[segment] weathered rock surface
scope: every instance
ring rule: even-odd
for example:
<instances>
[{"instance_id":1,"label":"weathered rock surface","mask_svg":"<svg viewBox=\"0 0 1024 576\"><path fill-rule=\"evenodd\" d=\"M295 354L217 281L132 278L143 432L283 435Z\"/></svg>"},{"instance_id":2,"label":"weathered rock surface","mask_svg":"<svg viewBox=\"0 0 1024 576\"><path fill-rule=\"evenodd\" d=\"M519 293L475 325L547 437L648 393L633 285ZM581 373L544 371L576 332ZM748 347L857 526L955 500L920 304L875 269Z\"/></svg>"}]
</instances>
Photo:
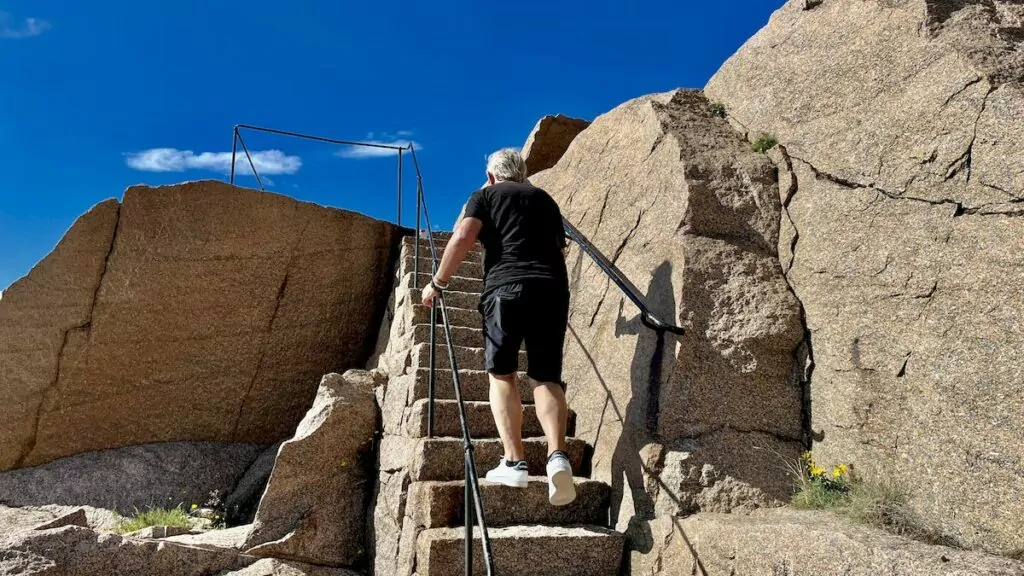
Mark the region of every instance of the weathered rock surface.
<instances>
[{"instance_id":1,"label":"weathered rock surface","mask_svg":"<svg viewBox=\"0 0 1024 576\"><path fill-rule=\"evenodd\" d=\"M590 122L586 120L573 118L559 114L545 116L538 121L522 149L522 154L527 165L528 176L551 168L558 162L577 135L589 126Z\"/></svg>"},{"instance_id":2,"label":"weathered rock surface","mask_svg":"<svg viewBox=\"0 0 1024 576\"><path fill-rule=\"evenodd\" d=\"M68 526L54 530L18 532L0 535L0 574L9 575L81 576L108 575L131 576L203 576L244 567L253 560L239 555L237 551L206 549L150 540L134 540L114 534L103 534L78 526Z\"/></svg>"},{"instance_id":3,"label":"weathered rock surface","mask_svg":"<svg viewBox=\"0 0 1024 576\"><path fill-rule=\"evenodd\" d=\"M213 443L165 443L129 447L80 454L64 458L39 466L0 473L0 502L13 506L35 506L53 504L73 506L81 505L118 510L128 515L135 508L187 506L193 503L203 504L214 490L223 494L230 490L262 449L261 445Z\"/></svg>"},{"instance_id":4,"label":"weathered rock surface","mask_svg":"<svg viewBox=\"0 0 1024 576\"><path fill-rule=\"evenodd\" d=\"M344 375L330 374L323 378L313 405L299 425L294 437L284 443L279 451L269 483L258 508L254 527L245 544L250 554L334 566L352 566L366 561L366 515L374 479L373 445L378 419L378 410L373 390L378 383L371 372L351 370Z\"/></svg>"},{"instance_id":5,"label":"weathered rock surface","mask_svg":"<svg viewBox=\"0 0 1024 576\"><path fill-rule=\"evenodd\" d=\"M252 529L252 525L244 525L231 528L179 535L165 538L169 542L183 545L203 548L222 549L241 551L245 548L245 543Z\"/></svg>"},{"instance_id":6,"label":"weathered rock surface","mask_svg":"<svg viewBox=\"0 0 1024 576\"><path fill-rule=\"evenodd\" d=\"M71 512L64 514L50 521L45 522L35 527L34 530L47 530L61 528L67 526L72 526L89 527L86 511L84 508L79 508Z\"/></svg>"},{"instance_id":7,"label":"weathered rock surface","mask_svg":"<svg viewBox=\"0 0 1024 576\"><path fill-rule=\"evenodd\" d=\"M935 523L931 528L968 545L1006 551L1024 548L1019 520L1024 513L1024 405L1020 402L1024 372L1024 311L1024 163L1024 3L999 0L948 2L935 0L883 1L827 0L807 11L803 2L790 2L716 74L707 87L708 98L723 102L736 125L751 134L772 133L784 146L773 153L783 178L784 219L779 251L789 280L804 306L814 354L812 409L817 458L828 464L851 462L864 477L892 477L910 491L917 514Z\"/></svg>"},{"instance_id":8,"label":"weathered rock surface","mask_svg":"<svg viewBox=\"0 0 1024 576\"><path fill-rule=\"evenodd\" d=\"M359 573L341 568L331 568L320 566L316 566L294 562L286 562L273 559L262 559L244 569L222 573L222 576L359 576Z\"/></svg>"},{"instance_id":9,"label":"weathered rock surface","mask_svg":"<svg viewBox=\"0 0 1024 576\"><path fill-rule=\"evenodd\" d=\"M835 575L854 576L1024 576L1024 564L1005 558L916 542L864 526L851 524L828 513L780 509L759 511L753 515L700 514L684 519L661 518L651 523L649 535L656 552L647 555L633 554L631 574L638 576L697 574L708 576L776 576L782 574L793 576Z\"/></svg>"},{"instance_id":10,"label":"weathered rock surface","mask_svg":"<svg viewBox=\"0 0 1024 576\"><path fill-rule=\"evenodd\" d=\"M787 499L793 486L782 461L799 455L802 435L802 329L799 304L787 286L777 255L778 222L781 212L774 166L763 155L755 154L725 120L713 117L707 100L699 92L678 91L635 99L600 117L576 138L557 166L530 179L557 198L565 215L636 284L658 318L685 327L685 336L660 335L641 324L636 308L577 247L569 255L572 297L564 376L568 381L569 402L577 413L577 436L595 443L594 477L613 484L613 517L622 530L632 518L752 508Z\"/></svg>"},{"instance_id":11,"label":"weathered rock surface","mask_svg":"<svg viewBox=\"0 0 1024 576\"><path fill-rule=\"evenodd\" d=\"M24 507L11 507L0 505L0 535L41 528L49 524L55 524L59 520L66 520L73 517L74 525L81 525L79 512L84 511L86 519L85 526L98 531L112 531L118 522L117 514L109 510L89 507L74 507L55 505Z\"/></svg>"},{"instance_id":12,"label":"weathered rock surface","mask_svg":"<svg viewBox=\"0 0 1024 576\"><path fill-rule=\"evenodd\" d=\"M125 192L123 203L110 200L96 206L75 223L53 253L4 293L0 305L0 442L0 470L35 465L71 454L153 442L214 441L270 444L290 434L312 401L320 375L363 365L372 352L375 335L366 327L378 325L383 314L400 230L389 223L276 195L205 181L156 188L132 187Z\"/></svg>"}]
</instances>

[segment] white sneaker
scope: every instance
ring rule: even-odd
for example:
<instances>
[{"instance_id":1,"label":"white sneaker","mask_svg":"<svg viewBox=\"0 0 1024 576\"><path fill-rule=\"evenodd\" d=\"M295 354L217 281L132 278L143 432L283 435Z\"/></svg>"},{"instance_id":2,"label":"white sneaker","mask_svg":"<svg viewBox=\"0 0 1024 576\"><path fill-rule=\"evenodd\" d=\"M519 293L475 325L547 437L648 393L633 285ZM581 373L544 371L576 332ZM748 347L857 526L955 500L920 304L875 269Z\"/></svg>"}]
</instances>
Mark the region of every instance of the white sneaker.
<instances>
[{"instance_id":1,"label":"white sneaker","mask_svg":"<svg viewBox=\"0 0 1024 576\"><path fill-rule=\"evenodd\" d=\"M497 467L487 472L485 479L488 481L516 488L526 488L528 484L528 466L526 461L519 461L510 466L503 457L499 462Z\"/></svg>"},{"instance_id":2,"label":"white sneaker","mask_svg":"<svg viewBox=\"0 0 1024 576\"><path fill-rule=\"evenodd\" d=\"M574 501L576 497L576 492L571 465L566 454L560 451L556 451L550 457L546 466L549 486L549 502L555 506L564 506Z\"/></svg>"}]
</instances>

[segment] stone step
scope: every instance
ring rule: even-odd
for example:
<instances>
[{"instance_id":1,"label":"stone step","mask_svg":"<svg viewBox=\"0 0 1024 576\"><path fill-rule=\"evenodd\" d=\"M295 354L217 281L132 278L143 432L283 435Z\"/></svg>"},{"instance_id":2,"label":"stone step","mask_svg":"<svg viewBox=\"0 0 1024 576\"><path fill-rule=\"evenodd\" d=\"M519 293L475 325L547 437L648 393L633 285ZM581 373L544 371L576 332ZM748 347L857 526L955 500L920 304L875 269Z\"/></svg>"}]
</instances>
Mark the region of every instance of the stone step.
<instances>
[{"instance_id":1,"label":"stone step","mask_svg":"<svg viewBox=\"0 0 1024 576\"><path fill-rule=\"evenodd\" d=\"M484 348L477 348L456 346L453 350L460 370L484 370ZM412 369L429 368L430 343L418 343L413 346L412 356L413 362ZM436 367L451 368L446 345L438 343L436 350ZM519 352L519 370L527 370L526 354L523 350ZM444 340L443 335L440 335L439 342Z\"/></svg>"},{"instance_id":2,"label":"stone step","mask_svg":"<svg viewBox=\"0 0 1024 576\"><path fill-rule=\"evenodd\" d=\"M619 574L624 544L624 535L610 530L588 526L567 527L535 525L488 529L488 535L493 549L495 574L514 574L518 576L615 576ZM422 576L461 576L464 572L464 542L465 530L461 528L434 528L422 531L417 541L417 575ZM478 529L474 533L473 574L485 574L483 554Z\"/></svg>"},{"instance_id":3,"label":"stone step","mask_svg":"<svg viewBox=\"0 0 1024 576\"><path fill-rule=\"evenodd\" d=\"M468 252L464 260L469 262L482 263L484 254L482 245L478 244ZM415 242L411 236L402 238L402 250L408 248L411 253L415 254ZM425 240L420 241L421 258L425 257L430 260L431 252L429 242ZM444 250L447 245L448 238L435 238L438 255L439 260L442 256Z\"/></svg>"},{"instance_id":4,"label":"stone step","mask_svg":"<svg viewBox=\"0 0 1024 576\"><path fill-rule=\"evenodd\" d=\"M471 436L475 438L497 438L498 434L489 402L470 402L465 402L467 420ZM458 408L458 403L454 400L435 400L435 425L434 436L439 437L461 437L461 425ZM418 400L408 409L409 416L406 422L406 433L412 437L427 437L429 400ZM523 405L523 421L522 432L523 436L543 436L544 432L536 415L536 408L533 404ZM567 435L571 436L575 434L575 426L576 414L569 410Z\"/></svg>"},{"instance_id":5,"label":"stone step","mask_svg":"<svg viewBox=\"0 0 1024 576\"><path fill-rule=\"evenodd\" d=\"M484 274L483 264L480 262L466 261L464 260L456 270L456 275L465 277L476 278L483 278ZM402 250L400 273L403 276L415 269L415 256L414 251L407 247ZM428 253L420 252L419 273L429 274L433 274L432 262Z\"/></svg>"},{"instance_id":6,"label":"stone step","mask_svg":"<svg viewBox=\"0 0 1024 576\"><path fill-rule=\"evenodd\" d=\"M481 328L483 323L482 316L475 307L471 309L461 308L456 308L451 304L452 300L450 294L446 298L447 309L449 321L453 326L476 328ZM413 305L413 318L412 322L415 324L426 324L429 328L430 318L430 308L419 304ZM440 310L438 310L437 317L438 326L442 326L442 320Z\"/></svg>"},{"instance_id":7,"label":"stone step","mask_svg":"<svg viewBox=\"0 0 1024 576\"><path fill-rule=\"evenodd\" d=\"M483 330L479 327L468 327L453 325L451 328L453 341L456 346L472 348L482 348L484 344ZM418 324L413 327L413 334L414 342L419 343L430 343L430 330L431 328L429 324ZM447 342L443 324L439 322L436 328L435 337L438 343Z\"/></svg>"},{"instance_id":8,"label":"stone step","mask_svg":"<svg viewBox=\"0 0 1024 576\"><path fill-rule=\"evenodd\" d=\"M548 502L548 484L545 476L531 477L527 488L514 488L481 480L479 484L484 508L485 519L489 527L500 527L521 524L570 525L586 524L604 526L609 522L610 486L603 482L582 478L575 479L577 499L567 506L555 507ZM410 487L407 509L418 525L430 528L464 526L464 481L413 483Z\"/></svg>"},{"instance_id":9,"label":"stone step","mask_svg":"<svg viewBox=\"0 0 1024 576\"><path fill-rule=\"evenodd\" d=\"M483 280L476 278L469 278L458 276L453 276L449 281L449 287L447 291L473 293L479 300L479 295L483 290ZM413 274L410 272L403 275L400 286L408 289L417 288L421 289L427 285L431 279L431 274L418 274L417 285L413 286Z\"/></svg>"},{"instance_id":10,"label":"stone step","mask_svg":"<svg viewBox=\"0 0 1024 576\"><path fill-rule=\"evenodd\" d=\"M489 398L489 381L487 373L481 370L474 370L460 369L459 373L463 399L467 401L479 401L486 402ZM455 400L451 369L443 370L438 369L435 376L435 399L442 400ZM411 400L414 401L428 398L429 384L429 369L425 368L415 369L415 376ZM519 388L521 401L528 404L533 402L532 388L526 380L525 372L519 372ZM447 357L442 365L439 360L438 366L447 365Z\"/></svg>"},{"instance_id":11,"label":"stone step","mask_svg":"<svg viewBox=\"0 0 1024 576\"><path fill-rule=\"evenodd\" d=\"M410 471L411 481L452 481L464 478L465 463L463 446L461 438L435 438L421 440L418 444ZM474 439L473 444L478 476L483 477L489 469L493 468L505 454L499 439ZM543 438L525 438L523 442L530 475L546 475L547 443ZM575 475L579 477L588 477L590 473L588 454L590 449L583 440L576 438L568 438L567 449Z\"/></svg>"}]
</instances>

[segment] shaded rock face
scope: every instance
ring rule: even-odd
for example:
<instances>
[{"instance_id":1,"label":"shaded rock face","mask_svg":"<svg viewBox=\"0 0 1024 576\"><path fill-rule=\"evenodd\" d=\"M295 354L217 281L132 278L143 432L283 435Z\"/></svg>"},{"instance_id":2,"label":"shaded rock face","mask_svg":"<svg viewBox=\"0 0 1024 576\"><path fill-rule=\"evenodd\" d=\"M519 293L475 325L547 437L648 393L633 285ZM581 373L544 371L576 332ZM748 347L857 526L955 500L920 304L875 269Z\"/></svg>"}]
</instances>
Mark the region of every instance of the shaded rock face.
<instances>
[{"instance_id":1,"label":"shaded rock face","mask_svg":"<svg viewBox=\"0 0 1024 576\"><path fill-rule=\"evenodd\" d=\"M891 478L911 492L914 509L933 529L966 545L1007 551L1024 547L1019 521L1024 512L1024 405L1020 402L1024 369L1024 316L1019 305L1024 298L1024 71L1024 3L1003 1L911 1L895 2L827 0L808 12L801 2L790 2L713 77L706 89L709 98L725 103L736 126L750 134L771 133L784 145L772 153L780 169L785 210L779 246L788 279L804 306L813 349L812 413L816 458L826 464L850 462L867 478Z\"/></svg>"},{"instance_id":2,"label":"shaded rock face","mask_svg":"<svg viewBox=\"0 0 1024 576\"><path fill-rule=\"evenodd\" d=\"M755 154L725 121L711 115L709 102L699 92L678 91L635 99L596 119L572 144L557 166L530 179L558 199L564 214L637 285L657 317L684 327L687 335L658 334L642 325L636 308L577 247L569 255L572 296L564 369L570 403L577 413L577 435L595 444L594 476L613 485L612 517L620 531L658 515L681 516L704 510L723 511L755 508L787 499L792 487L783 460L798 457L802 438L802 328L799 305L786 284L777 256L780 207L775 169L763 155Z\"/></svg>"},{"instance_id":3,"label":"shaded rock face","mask_svg":"<svg viewBox=\"0 0 1024 576\"><path fill-rule=\"evenodd\" d=\"M373 444L378 420L378 410L373 390L376 383L374 373L350 370L345 375L329 374L323 378L313 405L296 430L295 436L281 446L268 484L258 508L254 526L244 545L249 554L333 566L350 566L367 563L365 519L374 480Z\"/></svg>"},{"instance_id":4,"label":"shaded rock face","mask_svg":"<svg viewBox=\"0 0 1024 576\"><path fill-rule=\"evenodd\" d=\"M1004 558L916 542L871 528L857 525L823 512L801 512L790 510L770 510L748 515L699 514L683 520L662 518L652 524L655 541L679 541L658 555L634 555L630 573L639 576L651 576L659 574L700 574L708 576L776 576L782 574L796 576L830 575L867 576L1017 576L1024 575L1024 564Z\"/></svg>"},{"instance_id":5,"label":"shaded rock face","mask_svg":"<svg viewBox=\"0 0 1024 576\"><path fill-rule=\"evenodd\" d=\"M0 473L0 503L13 506L36 506L52 504L72 506L87 506L116 510L129 515L137 508L186 506L205 503L213 490L223 495L232 488L261 451L261 445L212 443L165 443L129 447L81 454L64 458L39 466Z\"/></svg>"},{"instance_id":6,"label":"shaded rock face","mask_svg":"<svg viewBox=\"0 0 1024 576\"><path fill-rule=\"evenodd\" d=\"M0 470L41 464L62 456L128 445L172 441L214 441L269 444L291 433L314 397L317 379L324 373L364 365L375 343L367 327L377 325L383 313L400 230L389 224L351 213L209 181L156 188L136 187L126 190L122 205L112 200L99 204L78 220L53 252L5 292L0 303L0 420Z\"/></svg>"},{"instance_id":7,"label":"shaded rock face","mask_svg":"<svg viewBox=\"0 0 1024 576\"><path fill-rule=\"evenodd\" d=\"M228 524L234 526L252 523L261 497L269 480L282 441L274 444L267 448L256 458L234 486L224 501L225 519Z\"/></svg>"},{"instance_id":8,"label":"shaded rock face","mask_svg":"<svg viewBox=\"0 0 1024 576\"><path fill-rule=\"evenodd\" d=\"M573 118L559 114L545 116L538 121L522 149L522 154L527 165L527 176L532 175L552 167L558 162L577 135L589 126L590 122L586 120Z\"/></svg>"}]
</instances>

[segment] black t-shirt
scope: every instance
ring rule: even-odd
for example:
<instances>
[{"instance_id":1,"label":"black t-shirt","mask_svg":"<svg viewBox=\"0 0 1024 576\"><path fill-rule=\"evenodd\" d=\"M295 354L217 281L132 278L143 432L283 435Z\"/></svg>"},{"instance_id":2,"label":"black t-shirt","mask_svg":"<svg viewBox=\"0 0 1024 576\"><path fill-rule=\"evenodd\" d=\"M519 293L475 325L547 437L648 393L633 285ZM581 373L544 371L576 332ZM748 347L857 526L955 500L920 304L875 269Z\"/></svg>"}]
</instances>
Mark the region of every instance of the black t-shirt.
<instances>
[{"instance_id":1,"label":"black t-shirt","mask_svg":"<svg viewBox=\"0 0 1024 576\"><path fill-rule=\"evenodd\" d=\"M501 285L527 280L547 280L556 282L556 288L568 288L567 273L563 253L566 241L560 209L552 197L543 190L527 183L501 182L473 193L466 206L465 216L482 220L483 226L478 237L485 249L485 293Z\"/></svg>"}]
</instances>

